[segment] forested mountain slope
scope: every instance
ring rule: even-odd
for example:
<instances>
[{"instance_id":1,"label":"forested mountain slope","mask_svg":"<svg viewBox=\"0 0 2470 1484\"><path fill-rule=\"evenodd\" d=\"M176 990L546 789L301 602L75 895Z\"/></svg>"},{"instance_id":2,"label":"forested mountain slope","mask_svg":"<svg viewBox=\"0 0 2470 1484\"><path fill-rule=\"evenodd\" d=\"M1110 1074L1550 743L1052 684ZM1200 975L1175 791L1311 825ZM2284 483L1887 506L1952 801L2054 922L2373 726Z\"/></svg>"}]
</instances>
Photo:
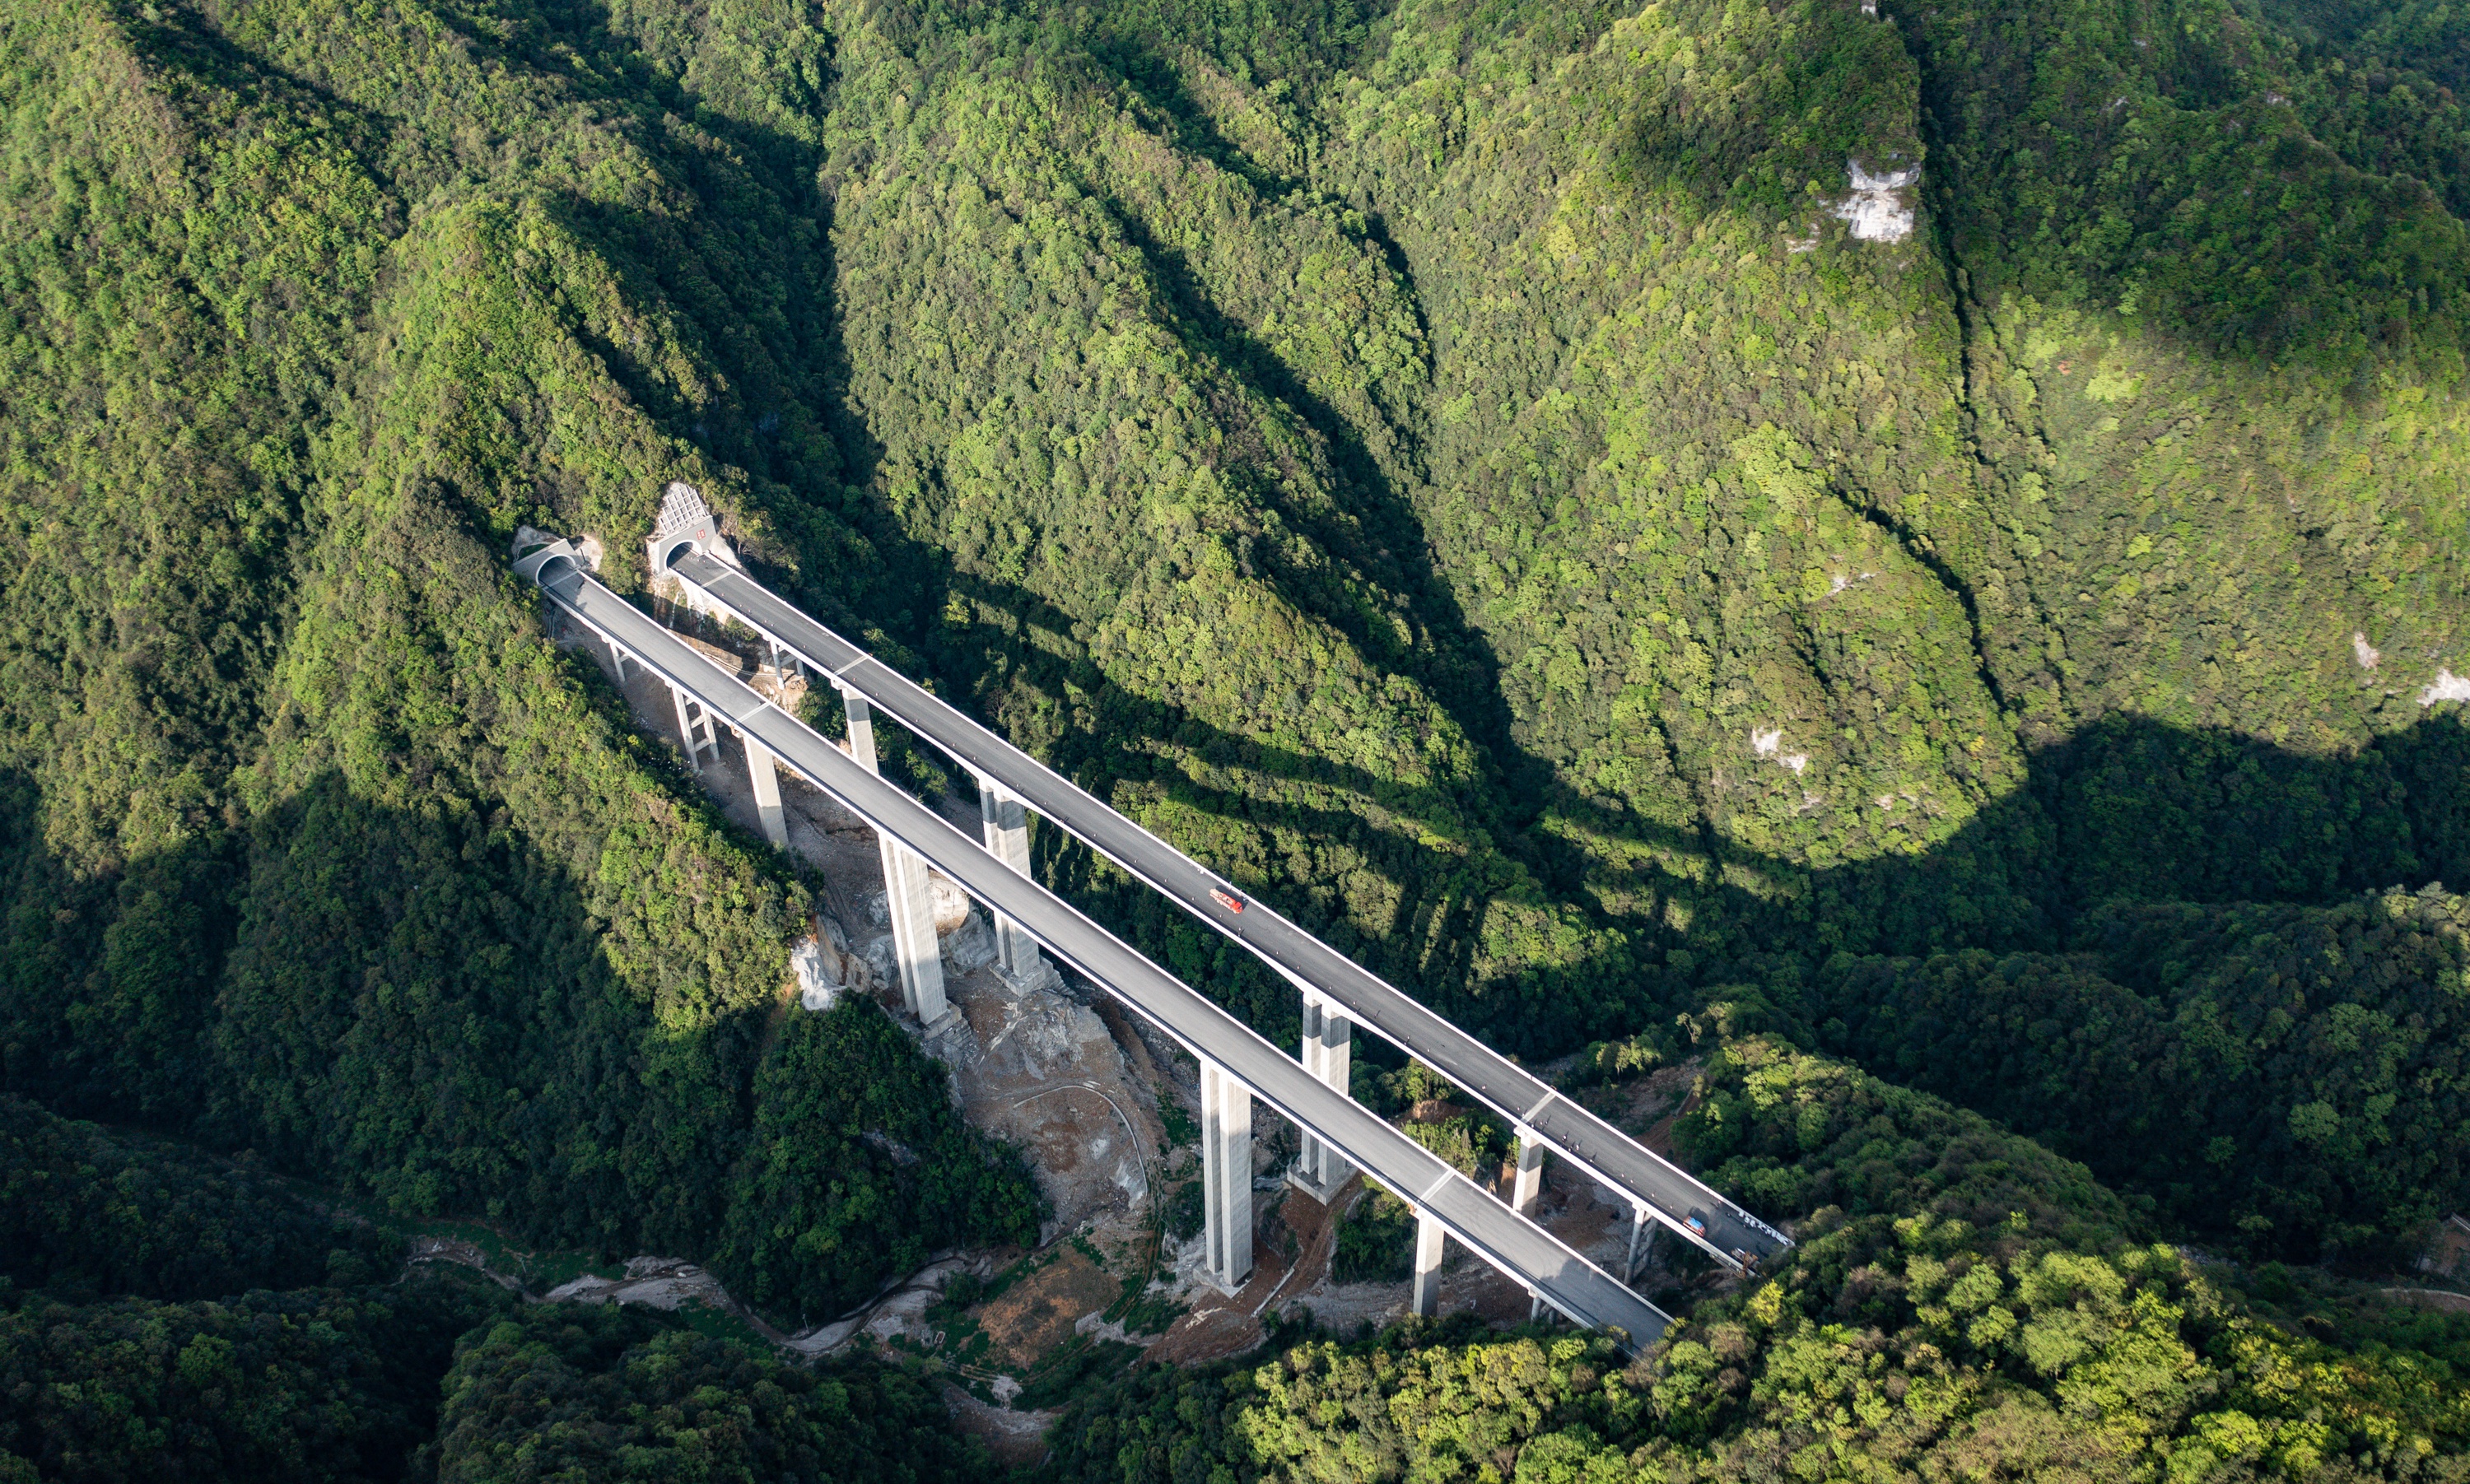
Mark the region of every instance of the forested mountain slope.
<instances>
[{"instance_id":1,"label":"forested mountain slope","mask_svg":"<svg viewBox=\"0 0 2470 1484\"><path fill-rule=\"evenodd\" d=\"M775 854L731 830L585 663L558 655L500 558L519 522L602 537L621 591L665 479L704 489L766 578L1505 1048L1538 1058L1759 992L1786 1024L1894 1071L1906 1040L1807 997L1845 982L1926 993L1931 953L2043 963L2124 920L2205 983L2248 982L2206 912L2103 916L2109 901L2334 912L2349 893L2470 880L2464 584L2461 21L2448 12L2268 4L1332 4L1324 7L517 0L31 0L0 14L0 1076L54 1108L175 1128L416 1211L479 1214L545 1240L705 1255L761 1303L828 1310L936 1245L1024 1236L1037 1215L1016 1165L962 1127L915 1047L870 1011L808 1020L782 1001L806 891ZM2372 1220L2327 1222L2319 1203L2353 1145L2277 1132L2271 1194L2180 1200L2185 1149L2109 1173L2198 1230L2280 1251L2407 1241L2412 1221L2462 1196L2458 976L2409 988L2449 1016L2412 1106L2435 1150ZM1051 840L1038 867L1270 1033L1293 1034L1292 991ZM2273 1105L2351 1119L2338 1036L2277 1072ZM2071 1140L2100 1125L1980 1091L1985 1107ZM932 1159L901 1167L855 1135L902 1119ZM2177 1014L2168 986L2116 969L2128 1017Z\"/></svg>"},{"instance_id":2,"label":"forested mountain slope","mask_svg":"<svg viewBox=\"0 0 2470 1484\"><path fill-rule=\"evenodd\" d=\"M707 466L627 391L606 345L635 346L664 380L697 363L675 315L621 288L637 250L668 266L689 177L760 191L721 141L606 81L545 80L422 12L365 28L327 27L317 12L119 12L75 6L12 12L10 465L12 783L8 1063L11 1084L67 1107L178 1125L375 1194L399 1211L465 1211L600 1249L711 1248L740 1186L764 1178L752 1104L762 1067L839 1037L833 1056L923 1064L890 1027L802 1021L769 1035L804 895L760 846L729 835L668 754L634 732L615 698L551 652L496 556L517 517L609 528L646 517L660 478ZM841 1202L802 1232L816 1251L780 1285L836 1299L870 1289L879 1270L958 1236L1019 1234L1035 1210L1016 1169L979 1150L937 1092L914 1115L945 1124L956 1159L912 1174L852 1144ZM463 159L481 119L505 131L504 149ZM841 1084L851 1140L872 1086ZM774 221L734 216L742 250Z\"/></svg>"},{"instance_id":3,"label":"forested mountain slope","mask_svg":"<svg viewBox=\"0 0 2470 1484\"><path fill-rule=\"evenodd\" d=\"M2113 903L2086 916L2072 955L1959 953L1918 960L1836 958L1816 976L1810 1014L1823 1020L1817 1037L1906 1082L1943 1092L2083 1159L2112 1182L2157 1195L2176 1221L2295 1257L2314 1256L2328 1244L2406 1245L2412 1234L2449 1214L2470 1175L2456 1130L2464 1117L2464 901L2431 890L2414 897L2372 894L2334 907Z\"/></svg>"},{"instance_id":4,"label":"forested mountain slope","mask_svg":"<svg viewBox=\"0 0 2470 1484\"><path fill-rule=\"evenodd\" d=\"M1080 1403L1055 1431L1050 1478L1146 1484L1195 1477L1587 1481L1767 1478L2378 1479L2458 1480L2470 1468L2469 1319L2389 1310L2343 1326L2313 1312L2311 1338L2176 1249L2134 1240L2121 1202L2070 1162L1945 1103L1756 1036L1713 1050L1698 1104L1675 1131L1727 1187L1803 1235L1789 1262L1695 1312L1646 1356L1627 1364L1602 1340L1550 1333L1503 1337L1459 1320L1340 1343L1316 1336L1213 1368L1151 1367Z\"/></svg>"}]
</instances>

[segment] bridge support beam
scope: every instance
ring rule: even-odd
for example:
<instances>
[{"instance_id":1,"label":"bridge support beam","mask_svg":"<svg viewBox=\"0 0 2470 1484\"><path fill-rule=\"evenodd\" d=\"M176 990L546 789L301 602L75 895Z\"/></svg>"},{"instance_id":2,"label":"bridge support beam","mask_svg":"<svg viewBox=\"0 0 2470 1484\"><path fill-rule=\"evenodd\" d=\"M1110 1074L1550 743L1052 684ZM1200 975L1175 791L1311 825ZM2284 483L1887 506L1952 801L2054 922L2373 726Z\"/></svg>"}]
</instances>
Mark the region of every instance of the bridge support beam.
<instances>
[{"instance_id":1,"label":"bridge support beam","mask_svg":"<svg viewBox=\"0 0 2470 1484\"><path fill-rule=\"evenodd\" d=\"M1446 1232L1437 1217L1428 1210L1419 1210L1415 1241L1411 1310L1414 1314L1434 1318L1438 1314L1441 1268L1445 1253Z\"/></svg>"},{"instance_id":2,"label":"bridge support beam","mask_svg":"<svg viewBox=\"0 0 2470 1484\"><path fill-rule=\"evenodd\" d=\"M764 836L777 848L786 849L788 842L775 756L750 734L742 736L753 793Z\"/></svg>"},{"instance_id":3,"label":"bridge support beam","mask_svg":"<svg viewBox=\"0 0 2470 1484\"><path fill-rule=\"evenodd\" d=\"M943 977L941 958L932 915L932 901L926 862L888 834L877 832L895 948L906 1008L931 1032L950 1013ZM850 754L871 773L879 773L868 703L854 692L842 692L847 713Z\"/></svg>"},{"instance_id":4,"label":"bridge support beam","mask_svg":"<svg viewBox=\"0 0 2470 1484\"><path fill-rule=\"evenodd\" d=\"M1518 1155L1511 1205L1521 1215L1532 1217L1540 1195L1545 1148L1529 1129L1520 1128L1518 1132Z\"/></svg>"},{"instance_id":5,"label":"bridge support beam","mask_svg":"<svg viewBox=\"0 0 2470 1484\"><path fill-rule=\"evenodd\" d=\"M989 777L978 778L986 849L1023 878L1031 875L1027 814L1020 800L1002 791ZM1016 991L1050 985L1058 978L1034 939L1019 923L990 909L995 923L998 970Z\"/></svg>"},{"instance_id":6,"label":"bridge support beam","mask_svg":"<svg viewBox=\"0 0 2470 1484\"><path fill-rule=\"evenodd\" d=\"M1225 1071L1203 1057L1200 1062L1202 1171L1204 1201L1204 1267L1211 1283L1230 1295L1241 1288L1253 1267L1252 1164L1250 1091Z\"/></svg>"},{"instance_id":7,"label":"bridge support beam","mask_svg":"<svg viewBox=\"0 0 2470 1484\"><path fill-rule=\"evenodd\" d=\"M1340 1006L1309 987L1302 988L1302 1023L1300 1059L1306 1073L1343 1095L1348 1092L1351 1070L1351 1026ZM1325 1204L1352 1173L1349 1164L1336 1149L1307 1131L1302 1134L1294 1183Z\"/></svg>"},{"instance_id":8,"label":"bridge support beam","mask_svg":"<svg viewBox=\"0 0 2470 1484\"><path fill-rule=\"evenodd\" d=\"M1633 1226L1630 1238L1627 1258L1622 1280L1625 1285L1634 1283L1643 1237L1646 1221L1646 1209L1643 1204L1633 1203Z\"/></svg>"}]
</instances>

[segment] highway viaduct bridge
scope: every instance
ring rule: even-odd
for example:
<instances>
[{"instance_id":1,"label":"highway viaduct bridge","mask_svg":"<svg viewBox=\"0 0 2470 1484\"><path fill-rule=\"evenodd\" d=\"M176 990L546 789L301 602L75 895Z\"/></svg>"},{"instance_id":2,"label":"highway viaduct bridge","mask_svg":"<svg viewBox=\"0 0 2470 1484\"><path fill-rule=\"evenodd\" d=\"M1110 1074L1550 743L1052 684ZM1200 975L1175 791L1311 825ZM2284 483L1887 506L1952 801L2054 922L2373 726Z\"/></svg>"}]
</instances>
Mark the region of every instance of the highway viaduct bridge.
<instances>
[{"instance_id":1,"label":"highway viaduct bridge","mask_svg":"<svg viewBox=\"0 0 2470 1484\"><path fill-rule=\"evenodd\" d=\"M878 834L904 1003L929 1028L948 1015L930 908L928 866L989 907L997 923L998 965L1018 982L1045 976L1042 947L1107 990L1190 1051L1200 1064L1206 1273L1223 1290L1239 1288L1252 1268L1250 1102L1257 1098L1303 1130L1303 1152L1290 1179L1324 1200L1360 1167L1416 1210L1415 1310L1433 1313L1445 1237L1456 1240L1575 1324L1619 1332L1633 1348L1652 1341L1670 1319L1530 1219L1548 1148L1622 1195L1633 1208L1629 1268L1650 1217L1736 1270L1791 1245L1784 1237L1411 998L1381 980L760 586L746 572L691 487L670 484L647 554L653 581L672 580L690 607L738 622L842 695L850 726L845 745L821 737L596 580L571 543L544 538L516 552L516 569L627 662L647 668L669 686L689 762L717 750L723 727L743 740L763 827L776 846L786 842L775 767L785 767L851 810ZM1037 813L1263 960L1299 988L1304 1012L1301 1058L1292 1058L1031 878L1025 815ZM1512 1124L1520 1141L1514 1196L1505 1204L1346 1096L1352 1026L1359 1024L1433 1068ZM871 709L879 707L972 774L982 798L983 839L974 841L876 773Z\"/></svg>"}]
</instances>

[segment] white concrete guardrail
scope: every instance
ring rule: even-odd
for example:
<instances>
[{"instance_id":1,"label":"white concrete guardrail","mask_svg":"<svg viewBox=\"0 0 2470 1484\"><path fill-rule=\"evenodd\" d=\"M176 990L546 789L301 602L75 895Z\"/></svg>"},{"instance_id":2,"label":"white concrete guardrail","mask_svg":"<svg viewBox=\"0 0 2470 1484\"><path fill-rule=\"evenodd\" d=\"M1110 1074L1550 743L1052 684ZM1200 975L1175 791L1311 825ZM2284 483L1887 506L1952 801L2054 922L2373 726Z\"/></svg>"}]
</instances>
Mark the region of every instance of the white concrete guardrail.
<instances>
[{"instance_id":1,"label":"white concrete guardrail","mask_svg":"<svg viewBox=\"0 0 2470 1484\"><path fill-rule=\"evenodd\" d=\"M1520 1213L1493 1197L1426 1148L1319 1079L1238 1020L1101 927L711 661L590 575L571 545L553 539L517 555L516 571L537 584L557 608L749 741L750 761L761 750L921 858L1191 1051L1201 1061L1204 1081L1228 1078L1415 1206L1436 1256L1441 1230L1575 1324L1611 1333L1632 1351L1652 1341L1671 1323L1666 1315Z\"/></svg>"}]
</instances>

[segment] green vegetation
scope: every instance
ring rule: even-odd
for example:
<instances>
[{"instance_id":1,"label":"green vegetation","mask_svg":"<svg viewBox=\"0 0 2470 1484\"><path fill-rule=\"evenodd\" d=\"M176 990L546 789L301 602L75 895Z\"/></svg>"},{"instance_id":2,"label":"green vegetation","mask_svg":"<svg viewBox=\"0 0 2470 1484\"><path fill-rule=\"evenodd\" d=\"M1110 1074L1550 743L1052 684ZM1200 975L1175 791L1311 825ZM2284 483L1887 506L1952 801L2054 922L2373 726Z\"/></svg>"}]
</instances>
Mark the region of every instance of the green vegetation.
<instances>
[{"instance_id":1,"label":"green vegetation","mask_svg":"<svg viewBox=\"0 0 2470 1484\"><path fill-rule=\"evenodd\" d=\"M1367 1192L1340 1226L1333 1246L1331 1276L1337 1283L1399 1282L1412 1275L1416 1221L1412 1208L1400 1198L1367 1180Z\"/></svg>"},{"instance_id":2,"label":"green vegetation","mask_svg":"<svg viewBox=\"0 0 2470 1484\"><path fill-rule=\"evenodd\" d=\"M0 274L11 349L0 364L8 473L6 652L0 1055L11 1089L66 1110L141 1121L242 1149L408 1217L460 1213L604 1255L718 1248L727 1214L786 1158L755 1125L766 1055L800 1055L802 1037L769 1035L805 893L760 846L729 831L585 667L555 653L497 559L520 520L578 529L642 522L668 475L727 488L689 437L700 417L642 404L594 346L631 346L669 379L703 333L626 296L646 262L681 265L662 189L767 190L777 154L734 159L630 42L594 33L605 74L547 73L418 7L341 29L289 6L151 10L69 2L15 9L5 20L1 188L16 220ZM908 1196L886 1178L855 1195L926 1233L981 1217L1009 1232L1027 1188L977 1145L944 1139ZM808 1251L780 1299L871 1287L907 1248L859 1244ZM700 217L686 238L751 266L750 244L797 235L752 208ZM498 176L455 152L470 120L520 145ZM897 1043L903 1088L944 1111L940 1074ZM767 397L760 346L725 384Z\"/></svg>"},{"instance_id":3,"label":"green vegetation","mask_svg":"<svg viewBox=\"0 0 2470 1484\"><path fill-rule=\"evenodd\" d=\"M932 1484L990 1476L975 1447L952 1433L935 1396L896 1369L862 1364L818 1371L758 1356L636 1310L547 1305L475 1330L456 1345L436 1438L420 1462L442 1484L520 1479L844 1480Z\"/></svg>"},{"instance_id":4,"label":"green vegetation","mask_svg":"<svg viewBox=\"0 0 2470 1484\"><path fill-rule=\"evenodd\" d=\"M1433 1069L1412 1059L1394 1072L1373 1072L1366 1057L1363 1075L1357 1078L1356 1096L1373 1110L1390 1118L1405 1114L1404 1131L1468 1177L1486 1182L1497 1173L1515 1142L1507 1126L1489 1113L1456 1103L1456 1090Z\"/></svg>"},{"instance_id":5,"label":"green vegetation","mask_svg":"<svg viewBox=\"0 0 2470 1484\"><path fill-rule=\"evenodd\" d=\"M585 668L556 656L494 556L519 522L603 535L619 587L662 480L697 481L773 579L1386 972L1529 1055L1637 1035L1777 952L2055 951L2102 899L2309 900L2462 873L2463 729L2417 696L2457 655L2458 425L2438 295L2450 206L2394 210L2403 154L2393 82L2351 100L2352 54L2435 67L2446 20L2347 21L2039 9L1871 18L1830 4L1244 12L734 9L709 28L645 6L604 27L523 0L448 11L403 4L336 35L287 0L199 10L55 0L10 19L12 237L10 727L7 1075L55 1106L170 1123L417 1214L461 1211L596 1250L709 1248L761 1180L755 1091L800 885L711 812ZM1072 849L1044 845L1042 870L1270 1031L1293 1011L1257 965ZM1924 163L1915 236L1861 243L1830 215L1848 160ZM872 1280L826 1265L773 1282L811 1299ZM2305 248L2261 301L2209 289ZM2284 167L2294 128L2359 140ZM152 111L133 123L104 78L133 78Z\"/></svg>"},{"instance_id":6,"label":"green vegetation","mask_svg":"<svg viewBox=\"0 0 2470 1484\"><path fill-rule=\"evenodd\" d=\"M1172 1448L1312 1472L1318 1434L1260 1441L1230 1421L1263 1386L1415 1398L1501 1370L1536 1401L1477 1467L1547 1475L1647 1449L1655 1470L2165 1472L2449 1470L2461 1429L2429 1391L2449 1339L2307 1341L2148 1243L2189 1235L2253 1260L2389 1264L2465 1187L2459 889L2470 880L2469 406L2470 143L2463 12L2432 0L1884 0L1223 3L437 0L22 0L0 12L0 1057L12 1277L80 1300L95 1333L276 1331L281 1304L359 1306L370 1236L281 1196L272 1175L306 1177L392 1219L462 1217L542 1247L692 1254L771 1315L821 1318L940 1245L1024 1240L1037 1207L1019 1161L962 1126L943 1070L868 1006L807 1017L784 998L810 885L720 813L505 571L518 525L599 537L611 584L642 596L637 543L666 479L696 483L767 581L1503 1049L1611 1078L1728 1042L1683 1139L1772 1212L1810 1221L1810 1262L1677 1334L1651 1386L1546 1340L1310 1353L1272 1380L1152 1379L1224 1399ZM1292 986L1047 830L1037 870L1268 1034L1293 1035ZM475 1349L617 1407L635 1336ZM1852 169L1919 169L1907 236L1850 235ZM185 1168L48 1115L152 1129L233 1157ZM355 1318L250 1372L293 1407L315 1346L365 1347ZM1465 1169L1498 1155L1500 1129L1456 1114L1419 1127ZM1760 1029L1954 1099L1972 1114L1745 1033ZM929 789L951 777L889 727L891 771ZM63 1379L122 1343L47 1351L21 1363ZM2127 1376L2130 1334L2179 1390ZM1373 1096L1433 1095L1364 1060ZM230 1468L271 1468L236 1420Z\"/></svg>"},{"instance_id":7,"label":"green vegetation","mask_svg":"<svg viewBox=\"0 0 2470 1484\"><path fill-rule=\"evenodd\" d=\"M345 1287L391 1279L403 1262L401 1235L361 1221L323 1212L261 1171L116 1137L94 1125L62 1120L20 1099L0 1097L0 1278L61 1297L117 1295L176 1301L215 1298L255 1290L326 1285Z\"/></svg>"},{"instance_id":8,"label":"green vegetation","mask_svg":"<svg viewBox=\"0 0 2470 1484\"><path fill-rule=\"evenodd\" d=\"M2415 895L2371 894L2336 907L2114 905L2086 916L2076 954L1992 956L1978 951L1920 961L1838 959L1818 977L1811 1015L1828 1017L1820 1039L1898 1078L1972 1105L2086 1162L2107 1180L2158 1200L2175 1224L2250 1251L2314 1261L2329 1249L2400 1267L2470 1182L2469 938L2463 899L2430 889Z\"/></svg>"},{"instance_id":9,"label":"green vegetation","mask_svg":"<svg viewBox=\"0 0 2470 1484\"><path fill-rule=\"evenodd\" d=\"M920 1056L903 1032L872 1003L852 997L827 1013L792 1015L756 1079L755 1149L740 1163L711 1264L737 1298L753 1306L822 1322L874 1292L876 1273L914 1271L937 1249L978 1243L1036 1244L1041 1211L1023 1158L964 1124L946 1097L944 1068Z\"/></svg>"},{"instance_id":10,"label":"green vegetation","mask_svg":"<svg viewBox=\"0 0 2470 1484\"><path fill-rule=\"evenodd\" d=\"M368 1282L402 1268L402 1234L330 1216L260 1170L113 1133L0 1100L0 1479L92 1481L560 1477L632 1477L688 1459L713 1478L868 1477L955 1478L984 1475L982 1462L943 1429L941 1405L901 1374L863 1362L821 1373L776 1359L748 1328L708 1311L668 1316L564 1305L524 1308L499 1287L455 1266L418 1269L385 1287Z\"/></svg>"},{"instance_id":11,"label":"green vegetation","mask_svg":"<svg viewBox=\"0 0 2470 1484\"><path fill-rule=\"evenodd\" d=\"M2470 1468L2470 1390L2459 1368L2470 1320L2413 1314L2345 1348L2277 1327L2172 1248L2135 1241L2125 1207L2081 1169L1975 1116L1771 1040L1752 1038L1713 1052L1698 1108L1680 1122L1684 1145L1767 1217L1794 1221L1800 1241L1785 1268L1698 1309L1647 1356L1627 1366L1600 1338L1489 1335L1468 1321L1401 1329L1353 1345L1312 1339L1207 1372L1144 1372L1077 1408L1055 1431L1052 1477L1143 1483L1205 1475L1325 1479L1715 1480L1748 1476L2142 1479L2341 1478L2460 1479Z\"/></svg>"},{"instance_id":12,"label":"green vegetation","mask_svg":"<svg viewBox=\"0 0 2470 1484\"><path fill-rule=\"evenodd\" d=\"M80 1307L12 1295L0 1321L0 1478L90 1481L290 1479L349 1481L405 1478L410 1455L437 1424L439 1388L458 1333L504 1304L495 1287L447 1281L377 1288L258 1292L223 1301L178 1304L126 1298Z\"/></svg>"}]
</instances>

